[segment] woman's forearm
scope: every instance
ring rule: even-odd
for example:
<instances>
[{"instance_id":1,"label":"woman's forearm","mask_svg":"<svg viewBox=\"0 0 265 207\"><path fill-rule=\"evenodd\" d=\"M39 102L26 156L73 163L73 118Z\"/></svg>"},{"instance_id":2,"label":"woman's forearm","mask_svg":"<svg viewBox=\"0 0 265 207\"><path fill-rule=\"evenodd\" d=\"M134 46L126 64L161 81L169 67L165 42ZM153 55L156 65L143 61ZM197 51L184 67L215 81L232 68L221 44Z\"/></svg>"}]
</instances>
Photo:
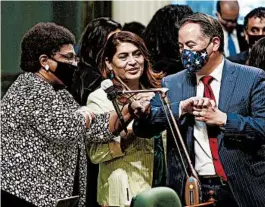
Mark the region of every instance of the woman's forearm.
<instances>
[{"instance_id":1,"label":"woman's forearm","mask_svg":"<svg viewBox=\"0 0 265 207\"><path fill-rule=\"evenodd\" d=\"M133 119L133 117L131 113L130 115L128 108L128 104L124 106L122 111L121 112L122 115L125 123L123 125L121 122L116 112L114 111L110 112L109 127L109 131L115 134L116 134L120 133L123 129L127 127L127 126Z\"/></svg>"}]
</instances>

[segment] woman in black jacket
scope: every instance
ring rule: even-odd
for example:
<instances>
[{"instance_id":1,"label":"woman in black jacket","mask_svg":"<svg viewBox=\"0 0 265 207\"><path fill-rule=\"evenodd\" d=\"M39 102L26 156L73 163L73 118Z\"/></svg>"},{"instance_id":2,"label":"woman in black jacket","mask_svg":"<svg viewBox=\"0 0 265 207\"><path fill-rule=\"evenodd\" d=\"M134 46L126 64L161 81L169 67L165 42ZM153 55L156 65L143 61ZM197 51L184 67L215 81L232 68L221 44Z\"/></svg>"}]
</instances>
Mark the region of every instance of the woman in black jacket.
<instances>
[{"instance_id":1,"label":"woman in black jacket","mask_svg":"<svg viewBox=\"0 0 265 207\"><path fill-rule=\"evenodd\" d=\"M117 22L113 20L108 17L101 17L91 21L86 27L82 35L80 43L80 48L78 52L80 59L79 65L79 70L75 73L72 86L70 91L73 96L78 103L82 105L86 105L87 98L90 93L99 87L102 80L102 77L98 67L97 57L100 51L103 47L109 36L113 33L121 30L121 25Z\"/></svg>"}]
</instances>

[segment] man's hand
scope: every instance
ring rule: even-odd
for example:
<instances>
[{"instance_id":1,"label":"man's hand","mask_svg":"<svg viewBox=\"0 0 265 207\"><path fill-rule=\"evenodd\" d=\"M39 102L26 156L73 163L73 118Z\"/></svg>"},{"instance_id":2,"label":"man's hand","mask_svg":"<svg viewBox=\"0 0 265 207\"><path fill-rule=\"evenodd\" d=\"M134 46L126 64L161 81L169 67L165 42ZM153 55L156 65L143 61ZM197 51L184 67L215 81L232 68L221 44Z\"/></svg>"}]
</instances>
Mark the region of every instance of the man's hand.
<instances>
[{"instance_id":1,"label":"man's hand","mask_svg":"<svg viewBox=\"0 0 265 207\"><path fill-rule=\"evenodd\" d=\"M210 105L206 107L206 106L208 103L206 105L200 104L193 107L193 115L194 115L196 120L199 121L205 122L207 125L211 125L224 126L226 123L227 117L226 113L224 113L217 108L216 106L214 107ZM200 102L201 104L201 101Z\"/></svg>"},{"instance_id":2,"label":"man's hand","mask_svg":"<svg viewBox=\"0 0 265 207\"><path fill-rule=\"evenodd\" d=\"M187 113L188 113L192 114L193 110L193 106L194 102L197 98L198 97L192 97L190 98L180 102L180 109L181 113L180 115Z\"/></svg>"},{"instance_id":3,"label":"man's hand","mask_svg":"<svg viewBox=\"0 0 265 207\"><path fill-rule=\"evenodd\" d=\"M211 125L224 126L226 122L227 116L227 115L219 110L216 106L216 105L215 101L205 97L204 98L196 97L192 97L181 102L181 114L189 113L194 115L196 120L199 121L205 122L206 124Z\"/></svg>"},{"instance_id":4,"label":"man's hand","mask_svg":"<svg viewBox=\"0 0 265 207\"><path fill-rule=\"evenodd\" d=\"M210 107L210 108L214 109L216 106L216 105L215 101L205 97L203 98L199 98L195 100L194 101L193 106L194 106L193 110L196 109L201 109Z\"/></svg>"},{"instance_id":5,"label":"man's hand","mask_svg":"<svg viewBox=\"0 0 265 207\"><path fill-rule=\"evenodd\" d=\"M187 113L193 114L194 107L199 108L206 108L210 107L214 108L216 105L214 101L209 99L210 98L202 98L196 97L192 97L183 101L181 101L181 115Z\"/></svg>"}]
</instances>

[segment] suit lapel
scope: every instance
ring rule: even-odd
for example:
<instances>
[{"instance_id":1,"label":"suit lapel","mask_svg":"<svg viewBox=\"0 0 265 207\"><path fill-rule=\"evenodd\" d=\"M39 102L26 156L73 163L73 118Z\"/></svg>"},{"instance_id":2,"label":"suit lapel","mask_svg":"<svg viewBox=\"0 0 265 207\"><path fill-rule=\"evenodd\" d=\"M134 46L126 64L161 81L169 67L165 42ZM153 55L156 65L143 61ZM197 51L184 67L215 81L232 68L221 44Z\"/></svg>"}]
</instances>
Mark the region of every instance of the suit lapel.
<instances>
[{"instance_id":1,"label":"suit lapel","mask_svg":"<svg viewBox=\"0 0 265 207\"><path fill-rule=\"evenodd\" d=\"M227 113L229 109L235 86L236 85L237 73L235 65L230 62L231 61L225 60L223 70L222 76L221 83L219 98L219 102L218 107L222 112ZM222 133L218 135L218 145L220 146L223 134L224 133Z\"/></svg>"},{"instance_id":2,"label":"suit lapel","mask_svg":"<svg viewBox=\"0 0 265 207\"><path fill-rule=\"evenodd\" d=\"M228 110L230 105L231 100L235 85L236 85L236 77L237 75L235 66L229 61L227 60L225 60L224 65L221 82L220 92L219 97L219 101L218 108L222 111L226 113L227 113Z\"/></svg>"},{"instance_id":3,"label":"suit lapel","mask_svg":"<svg viewBox=\"0 0 265 207\"><path fill-rule=\"evenodd\" d=\"M186 83L188 84L182 85L182 100L188 99L188 98L196 96L196 76L194 75L191 76L191 78L188 74L185 78L186 78Z\"/></svg>"},{"instance_id":4,"label":"suit lapel","mask_svg":"<svg viewBox=\"0 0 265 207\"><path fill-rule=\"evenodd\" d=\"M186 83L188 84L182 85L182 100L184 100L188 98L196 96L196 77L195 75L191 77L188 75L184 78L186 78ZM187 148L188 151L193 162L195 161L194 158L194 126L193 128L194 122L194 117L192 121L190 118L190 122L192 125L192 127L188 127L188 130L186 134Z\"/></svg>"}]
</instances>

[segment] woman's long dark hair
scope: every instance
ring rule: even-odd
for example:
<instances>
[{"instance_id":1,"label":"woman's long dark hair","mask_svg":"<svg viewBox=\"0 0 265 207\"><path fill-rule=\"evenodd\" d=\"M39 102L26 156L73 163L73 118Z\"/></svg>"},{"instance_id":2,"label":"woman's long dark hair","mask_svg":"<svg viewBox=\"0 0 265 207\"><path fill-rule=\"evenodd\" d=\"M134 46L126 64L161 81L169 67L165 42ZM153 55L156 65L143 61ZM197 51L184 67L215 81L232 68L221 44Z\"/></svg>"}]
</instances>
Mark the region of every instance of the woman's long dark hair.
<instances>
[{"instance_id":1,"label":"woman's long dark hair","mask_svg":"<svg viewBox=\"0 0 265 207\"><path fill-rule=\"evenodd\" d=\"M117 22L113 20L108 17L101 17L91 21L86 27L82 35L80 43L80 49L79 53L80 61L83 62L92 62L94 65L99 52L103 47L106 41L109 34L114 31L122 28L120 24Z\"/></svg>"},{"instance_id":2,"label":"woman's long dark hair","mask_svg":"<svg viewBox=\"0 0 265 207\"><path fill-rule=\"evenodd\" d=\"M151 56L151 60L153 67L153 71L160 73L162 72L164 76L178 72L184 69L181 62L180 57L178 41L178 24L182 18L193 13L190 7L185 5L167 5L156 12L152 18L145 31L144 36L144 40L149 51Z\"/></svg>"},{"instance_id":3,"label":"woman's long dark hair","mask_svg":"<svg viewBox=\"0 0 265 207\"><path fill-rule=\"evenodd\" d=\"M178 34L178 24L180 20L184 17L193 13L190 7L185 5L167 5L156 12L152 18L145 31L144 38L147 47L151 54L152 62L156 62L166 58L171 59L175 59L179 58Z\"/></svg>"},{"instance_id":4,"label":"woman's long dark hair","mask_svg":"<svg viewBox=\"0 0 265 207\"><path fill-rule=\"evenodd\" d=\"M73 84L71 88L71 93L74 97L77 102L82 105L86 105L87 98L90 93L99 87L102 80L101 74L98 68L98 64L96 63L96 59L100 50L101 50L107 40L108 35L118 29L121 29L121 25L113 20L107 17L101 17L91 21L86 27L82 35L80 42L80 48L78 54L80 58L79 69L75 74L73 81Z\"/></svg>"}]
</instances>

